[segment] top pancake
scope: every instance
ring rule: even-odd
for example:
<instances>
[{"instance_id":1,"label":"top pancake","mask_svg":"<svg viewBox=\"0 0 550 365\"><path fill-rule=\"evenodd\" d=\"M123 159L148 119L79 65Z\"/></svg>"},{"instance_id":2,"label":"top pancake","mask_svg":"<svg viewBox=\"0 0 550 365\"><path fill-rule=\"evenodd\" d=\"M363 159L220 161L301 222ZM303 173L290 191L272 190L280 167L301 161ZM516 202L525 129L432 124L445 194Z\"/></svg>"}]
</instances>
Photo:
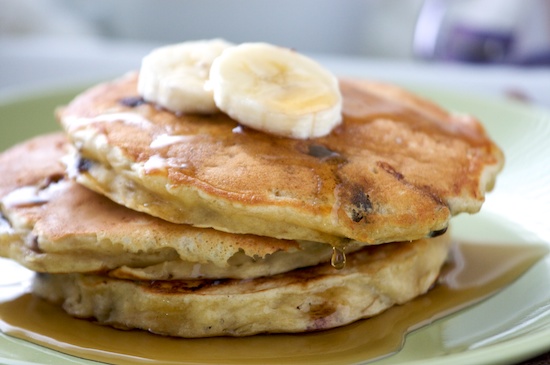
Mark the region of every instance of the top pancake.
<instances>
[{"instance_id":1,"label":"top pancake","mask_svg":"<svg viewBox=\"0 0 550 365\"><path fill-rule=\"evenodd\" d=\"M249 233L287 239L305 239L338 245L353 240L368 244L417 239L445 229L451 216L461 212L477 212L503 163L503 153L488 137L480 123L472 117L452 115L432 104L396 87L367 81L341 80L341 90L344 98L343 123L325 138L298 140L278 137L246 128L222 113L211 115L177 115L140 99L136 89L137 74L129 74L122 78L97 86L83 93L58 113L60 121L80 153L78 181L117 202L175 223L184 223L236 233Z\"/></svg>"}]
</instances>

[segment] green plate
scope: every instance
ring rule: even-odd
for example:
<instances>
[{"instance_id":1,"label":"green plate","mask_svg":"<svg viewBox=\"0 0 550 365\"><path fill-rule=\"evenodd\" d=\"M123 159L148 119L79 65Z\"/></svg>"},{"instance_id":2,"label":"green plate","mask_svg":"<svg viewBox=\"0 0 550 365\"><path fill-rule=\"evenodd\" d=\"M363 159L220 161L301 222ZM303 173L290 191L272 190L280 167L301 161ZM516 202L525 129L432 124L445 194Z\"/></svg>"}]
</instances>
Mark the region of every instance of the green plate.
<instances>
[{"instance_id":1,"label":"green plate","mask_svg":"<svg viewBox=\"0 0 550 365\"><path fill-rule=\"evenodd\" d=\"M550 112L500 99L487 99L438 90L426 90L412 86L413 90L434 100L454 111L471 113L481 119L489 133L504 150L507 158L505 170L499 177L495 191L489 195L481 213L472 216L462 215L454 219L453 234L460 239L500 243L550 244L550 226L547 222L550 204ZM546 257L510 286L488 300L422 328L408 335L404 348L395 355L373 363L379 365L402 364L512 364L550 349L550 284L550 258ZM84 87L11 97L0 102L0 151L31 136L59 129L54 119L54 109L68 101ZM19 364L92 364L96 363L50 350L0 333L0 363L12 365ZM11 262L0 260L0 272L13 269ZM0 279L0 287L7 284Z\"/></svg>"}]
</instances>

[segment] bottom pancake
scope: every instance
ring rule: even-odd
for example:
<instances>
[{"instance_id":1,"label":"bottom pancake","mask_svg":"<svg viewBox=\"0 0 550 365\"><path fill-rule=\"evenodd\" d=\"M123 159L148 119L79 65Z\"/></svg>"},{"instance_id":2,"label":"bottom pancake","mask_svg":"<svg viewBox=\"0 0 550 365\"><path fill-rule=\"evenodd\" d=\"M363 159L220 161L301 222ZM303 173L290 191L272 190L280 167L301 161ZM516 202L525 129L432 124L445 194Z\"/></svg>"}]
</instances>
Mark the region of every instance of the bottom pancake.
<instances>
[{"instance_id":1,"label":"bottom pancake","mask_svg":"<svg viewBox=\"0 0 550 365\"><path fill-rule=\"evenodd\" d=\"M47 300L59 304L70 314L76 317L93 319L99 323L123 329L142 329L158 334L181 337L245 336L263 333L290 333L315 331L333 328L376 315L392 306L404 303L428 291L434 283L447 256L450 244L450 233L438 237L408 242L394 243L368 247L349 255L345 269L335 270L329 263L272 276L245 280L228 279L222 280L135 281L88 274L37 274L33 284L33 293Z\"/></svg>"}]
</instances>

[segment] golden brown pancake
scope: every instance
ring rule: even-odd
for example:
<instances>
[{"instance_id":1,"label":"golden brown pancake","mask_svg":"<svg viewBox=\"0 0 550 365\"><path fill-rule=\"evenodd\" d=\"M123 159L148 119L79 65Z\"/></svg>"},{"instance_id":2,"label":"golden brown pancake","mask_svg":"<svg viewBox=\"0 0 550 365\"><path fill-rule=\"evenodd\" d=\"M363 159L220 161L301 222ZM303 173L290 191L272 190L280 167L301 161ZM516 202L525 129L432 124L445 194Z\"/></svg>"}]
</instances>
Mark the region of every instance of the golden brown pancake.
<instances>
[{"instance_id":1,"label":"golden brown pancake","mask_svg":"<svg viewBox=\"0 0 550 365\"><path fill-rule=\"evenodd\" d=\"M249 235L239 235L172 223L118 205L108 199L77 184L64 176L64 166L58 161L66 154L68 143L63 135L59 133L34 138L0 154L0 209L2 216L0 223L0 256L11 258L34 271L55 273L86 272L108 272L110 276L140 279L225 278L248 278L266 275L271 275L301 267L329 261L333 249L325 244L310 242L301 242Z\"/></svg>"},{"instance_id":2,"label":"golden brown pancake","mask_svg":"<svg viewBox=\"0 0 550 365\"><path fill-rule=\"evenodd\" d=\"M32 292L48 300L62 305L67 312L76 317L94 319L99 323L125 329L137 328L164 335L185 337L228 336L245 336L259 333L300 332L322 330L344 325L362 318L373 316L392 306L406 302L426 292L433 284L447 255L449 244L449 233L439 237L408 242L370 246L348 256L348 265L342 270L334 270L329 263L272 276L247 280L208 280L136 281L110 278L106 276L78 274L41 274L36 277Z\"/></svg>"},{"instance_id":3,"label":"golden brown pancake","mask_svg":"<svg viewBox=\"0 0 550 365\"><path fill-rule=\"evenodd\" d=\"M137 74L130 74L117 80L99 85L83 93L58 113L60 121L78 150L79 182L121 204L175 223L182 223L229 232L254 234L287 239L302 239L342 245L351 240L367 244L419 239L446 229L451 216L463 212L473 213L479 210L503 163L502 151L489 139L480 123L472 117L454 115L397 87L365 81L341 80L341 90L344 98L343 123L328 136L316 139L300 140L278 137L246 128L224 114L206 115L177 115L140 99L136 89Z\"/></svg>"}]
</instances>

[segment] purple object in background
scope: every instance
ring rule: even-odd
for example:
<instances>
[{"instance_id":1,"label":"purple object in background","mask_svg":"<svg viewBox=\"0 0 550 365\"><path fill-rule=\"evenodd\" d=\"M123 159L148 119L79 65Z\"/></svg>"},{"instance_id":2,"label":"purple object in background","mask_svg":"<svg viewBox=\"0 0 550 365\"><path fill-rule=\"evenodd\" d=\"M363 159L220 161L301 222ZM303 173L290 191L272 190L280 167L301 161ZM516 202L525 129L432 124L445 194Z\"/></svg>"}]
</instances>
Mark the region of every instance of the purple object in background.
<instances>
[{"instance_id":1,"label":"purple object in background","mask_svg":"<svg viewBox=\"0 0 550 365\"><path fill-rule=\"evenodd\" d=\"M473 29L458 23L449 32L447 42L441 46L441 58L445 59L477 63L497 63L504 62L508 59L513 47L514 39L514 35L509 32L485 30L486 29Z\"/></svg>"},{"instance_id":2,"label":"purple object in background","mask_svg":"<svg viewBox=\"0 0 550 365\"><path fill-rule=\"evenodd\" d=\"M550 0L426 0L421 8L416 25L413 47L416 56L423 59L478 63L500 63L530 66L550 66Z\"/></svg>"}]
</instances>

